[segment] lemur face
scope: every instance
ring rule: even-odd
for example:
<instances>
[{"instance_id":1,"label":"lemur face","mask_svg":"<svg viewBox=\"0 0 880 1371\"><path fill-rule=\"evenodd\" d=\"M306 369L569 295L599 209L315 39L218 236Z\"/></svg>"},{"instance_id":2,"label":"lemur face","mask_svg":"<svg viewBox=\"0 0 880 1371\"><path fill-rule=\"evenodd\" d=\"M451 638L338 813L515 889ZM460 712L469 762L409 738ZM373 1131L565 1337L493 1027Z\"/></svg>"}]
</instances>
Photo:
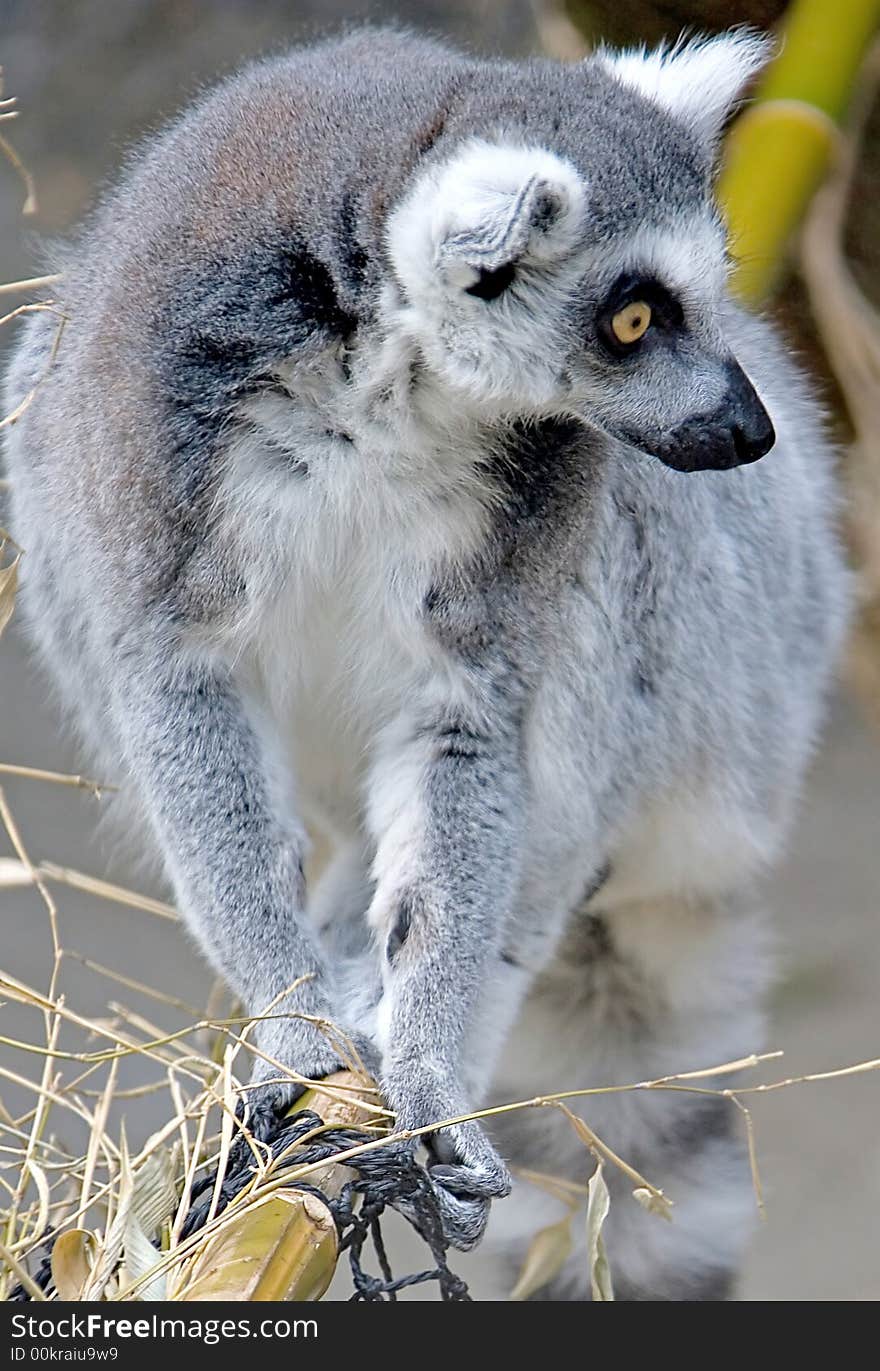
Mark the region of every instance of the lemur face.
<instances>
[{"instance_id":1,"label":"lemur face","mask_svg":"<svg viewBox=\"0 0 880 1371\"><path fill-rule=\"evenodd\" d=\"M628 241L618 241L593 257L589 279L584 281L581 312L584 346L570 361L574 410L622 441L650 453L677 470L725 469L760 459L772 448L775 438L772 423L753 386L725 340L725 316L730 307L725 293L726 259L723 232L707 204L705 213L666 228L645 228Z\"/></svg>"},{"instance_id":2,"label":"lemur face","mask_svg":"<svg viewBox=\"0 0 880 1371\"><path fill-rule=\"evenodd\" d=\"M732 98L764 54L754 40L740 34L659 58L634 55L594 59L612 93L623 87L635 117L661 124L678 134L695 167L670 197L668 178L646 176L633 197L639 159L627 166L628 138L634 153L642 133L624 122L618 138L571 157L571 139L564 150L507 135L473 138L417 175L407 196L390 218L386 243L399 290L395 323L418 349L425 363L466 406L501 415L572 414L682 471L727 468L761 458L774 444L773 424L725 340L727 255L724 234L710 191L712 144ZM681 149L669 148L668 163L681 162Z\"/></svg>"}]
</instances>

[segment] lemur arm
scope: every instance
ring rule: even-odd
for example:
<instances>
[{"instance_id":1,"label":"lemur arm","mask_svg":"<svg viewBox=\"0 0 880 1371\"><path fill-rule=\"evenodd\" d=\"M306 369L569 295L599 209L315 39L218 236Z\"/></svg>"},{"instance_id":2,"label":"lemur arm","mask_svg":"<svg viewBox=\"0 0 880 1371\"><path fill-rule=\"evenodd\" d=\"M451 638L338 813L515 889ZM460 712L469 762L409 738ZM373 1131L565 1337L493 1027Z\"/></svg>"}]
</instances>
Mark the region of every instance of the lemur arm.
<instances>
[{"instance_id":1,"label":"lemur arm","mask_svg":"<svg viewBox=\"0 0 880 1371\"><path fill-rule=\"evenodd\" d=\"M297 1015L330 1017L331 1009L323 959L304 917L303 837L269 765L262 720L233 680L220 669L171 665L168 651L158 647L139 650L127 658L114 683L114 712L129 764L162 849L184 918L218 971L224 975L251 1015L270 1011L273 1017L258 1025L254 1038L260 1050L306 1077L320 1077L338 1068L339 1057L318 1027ZM253 1098L252 1123L256 1126L292 1092L268 1085ZM264 1082L280 1074L270 1063L257 1059L254 1077ZM288 996L283 991L300 977L305 978Z\"/></svg>"},{"instance_id":2,"label":"lemur arm","mask_svg":"<svg viewBox=\"0 0 880 1371\"><path fill-rule=\"evenodd\" d=\"M377 888L370 915L382 947L385 996L380 1010L384 1087L400 1127L418 1127L469 1111L477 1102L467 1088L484 1084L493 1062L470 1062L465 1058L485 997L507 981L502 963L503 939L518 878L524 808L521 745L518 723L501 707L479 711L460 704L419 718L410 716L385 742L382 759L374 772L372 820L381 829L375 865ZM435 1155L443 1165L432 1169L448 1230L464 1249L478 1241L486 1221L489 1198L509 1191L507 1171L479 1127L472 1123L445 1130L433 1141Z\"/></svg>"}]
</instances>

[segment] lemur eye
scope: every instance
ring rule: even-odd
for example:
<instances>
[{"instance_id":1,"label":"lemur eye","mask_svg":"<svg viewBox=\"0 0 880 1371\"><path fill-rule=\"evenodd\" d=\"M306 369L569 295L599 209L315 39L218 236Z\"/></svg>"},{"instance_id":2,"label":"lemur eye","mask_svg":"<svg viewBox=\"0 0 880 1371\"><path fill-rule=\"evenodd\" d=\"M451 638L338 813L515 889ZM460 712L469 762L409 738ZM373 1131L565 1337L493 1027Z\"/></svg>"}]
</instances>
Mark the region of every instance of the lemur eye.
<instances>
[{"instance_id":1,"label":"lemur eye","mask_svg":"<svg viewBox=\"0 0 880 1371\"><path fill-rule=\"evenodd\" d=\"M472 285L466 288L466 293L486 301L490 301L499 297L513 281L515 273L515 266L511 263L507 263L496 269L492 270L481 269L478 280Z\"/></svg>"},{"instance_id":2,"label":"lemur eye","mask_svg":"<svg viewBox=\"0 0 880 1371\"><path fill-rule=\"evenodd\" d=\"M644 336L651 324L652 312L650 305L643 300L629 302L612 317L611 322L612 332L619 343L628 346L637 342Z\"/></svg>"},{"instance_id":3,"label":"lemur eye","mask_svg":"<svg viewBox=\"0 0 880 1371\"><path fill-rule=\"evenodd\" d=\"M685 326L684 312L680 301L657 279L644 273L631 272L620 276L606 297L596 316L596 326L600 341L611 356L618 358L637 354L641 342L653 342L679 333Z\"/></svg>"}]
</instances>

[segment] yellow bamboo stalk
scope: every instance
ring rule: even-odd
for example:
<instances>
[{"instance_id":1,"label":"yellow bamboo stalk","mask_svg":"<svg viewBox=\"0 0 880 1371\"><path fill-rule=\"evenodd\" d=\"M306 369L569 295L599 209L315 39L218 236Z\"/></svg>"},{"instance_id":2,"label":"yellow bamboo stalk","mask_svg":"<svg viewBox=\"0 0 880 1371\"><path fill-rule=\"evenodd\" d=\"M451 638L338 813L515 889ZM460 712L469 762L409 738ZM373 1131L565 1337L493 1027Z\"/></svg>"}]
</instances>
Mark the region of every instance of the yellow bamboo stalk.
<instances>
[{"instance_id":1,"label":"yellow bamboo stalk","mask_svg":"<svg viewBox=\"0 0 880 1371\"><path fill-rule=\"evenodd\" d=\"M786 15L780 52L762 82L761 97L766 100L798 98L824 112L838 121L845 115L854 89L855 79L871 40L880 23L880 2L873 0L794 0Z\"/></svg>"},{"instance_id":2,"label":"yellow bamboo stalk","mask_svg":"<svg viewBox=\"0 0 880 1371\"><path fill-rule=\"evenodd\" d=\"M861 64L880 23L880 0L795 0L788 12L779 53L757 89L754 103L735 123L727 141L718 192L729 227L736 266L733 281L734 290L745 302L758 304L770 294L782 273L789 244L830 164L838 125L846 114Z\"/></svg>"},{"instance_id":3,"label":"yellow bamboo stalk","mask_svg":"<svg viewBox=\"0 0 880 1371\"><path fill-rule=\"evenodd\" d=\"M314 1195L292 1188L273 1192L254 1202L242 1199L240 1217L222 1229L189 1259L171 1298L181 1302L225 1300L256 1302L271 1301L308 1302L321 1299L332 1280L338 1256L336 1227L330 1209ZM302 1095L295 1110L311 1109L327 1123L340 1127L375 1126L375 1088L353 1073L344 1070L327 1079L326 1085L333 1094L317 1086ZM309 1182L329 1198L335 1198L352 1175L345 1166L330 1162L309 1175Z\"/></svg>"},{"instance_id":4,"label":"yellow bamboo stalk","mask_svg":"<svg viewBox=\"0 0 880 1371\"><path fill-rule=\"evenodd\" d=\"M190 1263L182 1292L170 1297L180 1302L208 1302L215 1301L258 1302L278 1301L309 1302L320 1300L332 1280L338 1256L336 1227L330 1209L316 1197L291 1189L270 1194L243 1208L240 1218L211 1238Z\"/></svg>"}]
</instances>

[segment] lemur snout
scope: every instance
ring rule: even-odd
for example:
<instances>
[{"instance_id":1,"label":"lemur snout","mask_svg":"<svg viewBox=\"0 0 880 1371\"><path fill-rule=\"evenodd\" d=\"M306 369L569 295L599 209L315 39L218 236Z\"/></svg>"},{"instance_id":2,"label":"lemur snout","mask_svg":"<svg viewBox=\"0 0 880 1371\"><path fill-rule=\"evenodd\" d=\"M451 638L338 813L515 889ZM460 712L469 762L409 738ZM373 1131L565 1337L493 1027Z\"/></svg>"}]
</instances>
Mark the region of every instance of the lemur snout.
<instances>
[{"instance_id":1,"label":"lemur snout","mask_svg":"<svg viewBox=\"0 0 880 1371\"><path fill-rule=\"evenodd\" d=\"M731 360L727 365L728 391L720 406L710 414L693 417L668 435L657 445L656 454L667 465L678 471L723 470L757 461L770 451L777 439L773 424L753 385L737 362Z\"/></svg>"},{"instance_id":2,"label":"lemur snout","mask_svg":"<svg viewBox=\"0 0 880 1371\"><path fill-rule=\"evenodd\" d=\"M772 422L752 383L737 362L732 361L728 364L729 392L724 406L729 412L733 448L736 455L736 464L746 464L756 461L768 453L775 443L776 435Z\"/></svg>"}]
</instances>

